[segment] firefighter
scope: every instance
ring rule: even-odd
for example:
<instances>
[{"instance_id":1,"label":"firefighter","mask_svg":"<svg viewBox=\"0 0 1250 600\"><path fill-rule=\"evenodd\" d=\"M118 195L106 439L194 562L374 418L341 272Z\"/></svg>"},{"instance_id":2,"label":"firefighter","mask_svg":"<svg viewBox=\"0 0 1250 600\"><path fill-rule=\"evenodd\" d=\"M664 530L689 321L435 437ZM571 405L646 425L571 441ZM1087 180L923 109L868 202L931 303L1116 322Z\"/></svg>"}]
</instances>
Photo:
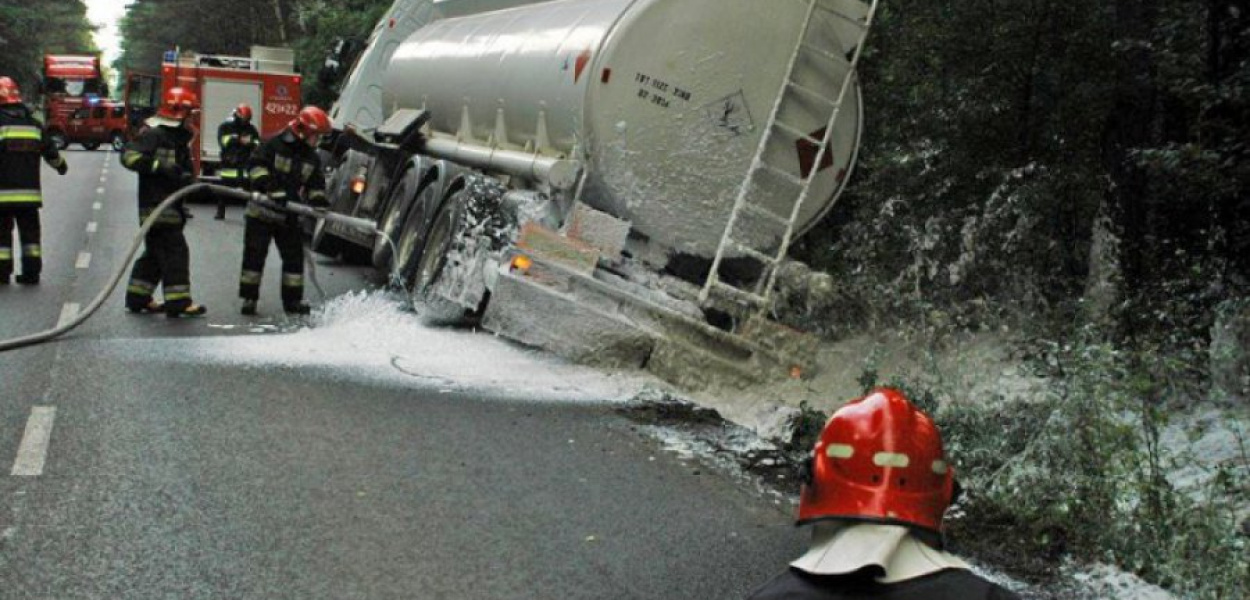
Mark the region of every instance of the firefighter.
<instances>
[{"instance_id":1,"label":"firefighter","mask_svg":"<svg viewBox=\"0 0 1250 600\"><path fill-rule=\"evenodd\" d=\"M121 158L123 166L137 173L139 178L138 199L140 222L146 220L156 207L168 197L192 182L193 167L189 146L194 134L184 123L195 108L197 100L193 93L181 87L174 87L166 92L156 115L144 122L146 126L135 139L127 144ZM193 302L190 289L189 250L183 231L186 223L185 209L180 202L160 213L154 225L146 235L144 253L134 262L125 301L126 308L133 313L152 313L163 312L170 318L203 316L207 311L207 307ZM164 303L156 302L152 295L159 284L163 289Z\"/></svg>"},{"instance_id":2,"label":"firefighter","mask_svg":"<svg viewBox=\"0 0 1250 600\"><path fill-rule=\"evenodd\" d=\"M797 525L811 525L814 533L809 551L749 598L756 600L785 599L1018 600L1018 596L972 573L966 563L942 550L942 519L956 492L953 469L945 458L938 428L899 391L883 387L837 410L826 424L812 454L804 464Z\"/></svg>"},{"instance_id":3,"label":"firefighter","mask_svg":"<svg viewBox=\"0 0 1250 600\"><path fill-rule=\"evenodd\" d=\"M12 233L15 223L20 237L22 272L15 279L20 284L33 285L39 282L42 266L41 225L39 212L42 205L41 178L39 160L43 159L62 176L68 171L68 165L52 142L44 138L42 128L23 103L19 86L10 77L0 77L0 285L9 285L14 266L14 250Z\"/></svg>"},{"instance_id":4,"label":"firefighter","mask_svg":"<svg viewBox=\"0 0 1250 600\"><path fill-rule=\"evenodd\" d=\"M325 185L320 160L315 150L322 136L331 130L331 120L322 109L311 106L302 109L283 131L259 146L247 162L251 189L268 195L270 200L280 205L302 197L309 205L326 206ZM296 216L272 209L250 201L245 212L244 252L238 293L243 300L241 314L256 315L263 269L271 240L275 241L282 263L281 297L285 313L301 315L310 313L310 306L303 302L304 280L304 259L301 230Z\"/></svg>"},{"instance_id":5,"label":"firefighter","mask_svg":"<svg viewBox=\"0 0 1250 600\"><path fill-rule=\"evenodd\" d=\"M221 163L218 173L223 185L247 190L248 179L244 172L248 158L260 142L258 130L252 125L252 109L247 103L240 103L234 111L231 118L220 125L217 132L221 153ZM219 196L215 218L221 220L225 218L226 196Z\"/></svg>"}]
</instances>

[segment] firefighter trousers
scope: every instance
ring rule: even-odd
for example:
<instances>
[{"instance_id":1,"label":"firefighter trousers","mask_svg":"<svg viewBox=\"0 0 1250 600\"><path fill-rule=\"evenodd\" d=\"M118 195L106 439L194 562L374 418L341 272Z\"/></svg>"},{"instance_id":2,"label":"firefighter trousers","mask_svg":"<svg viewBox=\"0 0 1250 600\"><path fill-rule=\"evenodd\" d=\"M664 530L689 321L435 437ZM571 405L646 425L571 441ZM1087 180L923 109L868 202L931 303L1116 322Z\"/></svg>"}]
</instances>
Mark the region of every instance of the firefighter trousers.
<instances>
[{"instance_id":1,"label":"firefighter trousers","mask_svg":"<svg viewBox=\"0 0 1250 600\"><path fill-rule=\"evenodd\" d=\"M244 250L239 290L239 296L246 300L258 300L263 271L271 240L277 246L282 264L282 276L281 297L284 307L296 305L302 301L304 289L304 257L301 232L297 223L284 222L276 223L247 215L245 221Z\"/></svg>"},{"instance_id":2,"label":"firefighter trousers","mask_svg":"<svg viewBox=\"0 0 1250 600\"><path fill-rule=\"evenodd\" d=\"M192 305L190 288L189 249L183 231L183 225L165 225L152 227L145 236L145 246L143 254L136 260L133 266L126 296L126 307L136 310L145 309L152 301L154 292L158 285L162 287L166 312L181 312Z\"/></svg>"},{"instance_id":3,"label":"firefighter trousers","mask_svg":"<svg viewBox=\"0 0 1250 600\"><path fill-rule=\"evenodd\" d=\"M243 170L241 167L229 167L222 169L219 173L222 185L225 186L248 191L250 182L246 177L242 176ZM220 217L224 215L228 198L224 195L217 195L217 210L216 215Z\"/></svg>"},{"instance_id":4,"label":"firefighter trousers","mask_svg":"<svg viewBox=\"0 0 1250 600\"><path fill-rule=\"evenodd\" d=\"M38 277L42 270L42 258L40 208L10 208L0 209L0 279L7 281L13 273L17 247L21 249L22 275L32 278ZM13 230L16 223L20 247L14 244Z\"/></svg>"}]
</instances>

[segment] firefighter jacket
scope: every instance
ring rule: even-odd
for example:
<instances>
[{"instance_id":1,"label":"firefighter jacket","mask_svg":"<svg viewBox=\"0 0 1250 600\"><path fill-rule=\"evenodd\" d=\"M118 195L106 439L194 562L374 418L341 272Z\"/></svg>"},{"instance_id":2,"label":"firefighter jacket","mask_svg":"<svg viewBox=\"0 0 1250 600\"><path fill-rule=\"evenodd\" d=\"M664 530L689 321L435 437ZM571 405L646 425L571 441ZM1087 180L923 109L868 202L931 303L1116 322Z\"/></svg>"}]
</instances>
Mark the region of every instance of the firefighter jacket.
<instances>
[{"instance_id":1,"label":"firefighter jacket","mask_svg":"<svg viewBox=\"0 0 1250 600\"><path fill-rule=\"evenodd\" d=\"M139 177L138 199L140 219L145 220L157 206L169 196L192 182L193 168L189 146L193 135L191 131L173 121L150 119L147 127L133 140L127 144L122 155L122 164L128 169L136 172ZM156 226L180 226L184 224L182 201L160 213Z\"/></svg>"},{"instance_id":2,"label":"firefighter jacket","mask_svg":"<svg viewBox=\"0 0 1250 600\"><path fill-rule=\"evenodd\" d=\"M232 178L239 177L239 170L245 166L251 154L259 143L259 135L256 129L250 122L241 119L233 118L222 123L217 130L218 141L221 149L221 168L218 173L222 178Z\"/></svg>"},{"instance_id":3,"label":"firefighter jacket","mask_svg":"<svg viewBox=\"0 0 1250 600\"><path fill-rule=\"evenodd\" d=\"M248 161L248 171L252 189L268 195L270 199L280 204L290 201L298 201L302 198L312 206L326 206L325 182L320 160L315 150L286 129L257 148ZM287 222L287 214L264 207L250 201L246 211L247 216L274 223Z\"/></svg>"},{"instance_id":4,"label":"firefighter jacket","mask_svg":"<svg viewBox=\"0 0 1250 600\"><path fill-rule=\"evenodd\" d=\"M0 210L22 208L41 208L42 202L40 167L39 162L41 158L60 171L67 165L52 142L44 138L42 128L23 104L14 103L0 106Z\"/></svg>"},{"instance_id":5,"label":"firefighter jacket","mask_svg":"<svg viewBox=\"0 0 1250 600\"><path fill-rule=\"evenodd\" d=\"M1019 596L964 569L946 569L913 579L889 584L876 581L869 570L843 575L813 575L792 567L749 596L749 600L1009 600L1019 600Z\"/></svg>"}]
</instances>

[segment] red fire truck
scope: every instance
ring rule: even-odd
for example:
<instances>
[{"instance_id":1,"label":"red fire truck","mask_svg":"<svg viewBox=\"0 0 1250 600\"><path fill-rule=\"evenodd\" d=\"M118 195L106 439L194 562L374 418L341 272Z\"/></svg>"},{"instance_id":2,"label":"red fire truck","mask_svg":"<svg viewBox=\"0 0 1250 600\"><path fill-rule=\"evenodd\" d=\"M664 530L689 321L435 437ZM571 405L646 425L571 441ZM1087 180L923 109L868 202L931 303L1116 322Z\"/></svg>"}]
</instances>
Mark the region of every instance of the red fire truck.
<instances>
[{"instance_id":1,"label":"red fire truck","mask_svg":"<svg viewBox=\"0 0 1250 600\"><path fill-rule=\"evenodd\" d=\"M161 91L177 86L193 91L199 99L201 108L192 117L191 126L198 133L192 144L194 159L201 177L214 177L220 161L220 149L216 134L217 127L229 118L238 104L247 102L253 109L253 123L264 139L280 132L300 110L300 76L294 72L294 52L290 49L253 46L249 57L241 57L170 51L164 57L161 72Z\"/></svg>"},{"instance_id":2,"label":"red fire truck","mask_svg":"<svg viewBox=\"0 0 1250 600\"><path fill-rule=\"evenodd\" d=\"M62 149L70 142L68 132L71 118L83 108L88 108L108 96L107 85L102 76L100 56L88 55L45 55L42 88L44 99L44 109L45 127L50 138Z\"/></svg>"}]
</instances>

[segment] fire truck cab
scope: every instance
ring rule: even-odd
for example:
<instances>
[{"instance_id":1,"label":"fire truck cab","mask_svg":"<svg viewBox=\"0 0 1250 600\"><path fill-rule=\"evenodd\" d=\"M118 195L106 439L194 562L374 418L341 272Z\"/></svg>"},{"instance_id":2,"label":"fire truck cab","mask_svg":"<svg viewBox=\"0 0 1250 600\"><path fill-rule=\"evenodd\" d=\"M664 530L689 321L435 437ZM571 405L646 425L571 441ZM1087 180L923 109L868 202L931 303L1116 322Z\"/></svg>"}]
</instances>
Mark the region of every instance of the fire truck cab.
<instances>
[{"instance_id":1,"label":"fire truck cab","mask_svg":"<svg viewBox=\"0 0 1250 600\"><path fill-rule=\"evenodd\" d=\"M253 46L249 57L202 54L173 51L165 53L161 71L162 93L176 86L192 90L200 100L200 109L193 114L189 125L198 133L192 143L193 158L201 178L214 179L220 163L221 150L216 134L218 126L230 118L235 108L242 102L253 107L253 123L263 139L276 135L297 115L301 105L300 87L301 77L295 71L293 49Z\"/></svg>"}]
</instances>

